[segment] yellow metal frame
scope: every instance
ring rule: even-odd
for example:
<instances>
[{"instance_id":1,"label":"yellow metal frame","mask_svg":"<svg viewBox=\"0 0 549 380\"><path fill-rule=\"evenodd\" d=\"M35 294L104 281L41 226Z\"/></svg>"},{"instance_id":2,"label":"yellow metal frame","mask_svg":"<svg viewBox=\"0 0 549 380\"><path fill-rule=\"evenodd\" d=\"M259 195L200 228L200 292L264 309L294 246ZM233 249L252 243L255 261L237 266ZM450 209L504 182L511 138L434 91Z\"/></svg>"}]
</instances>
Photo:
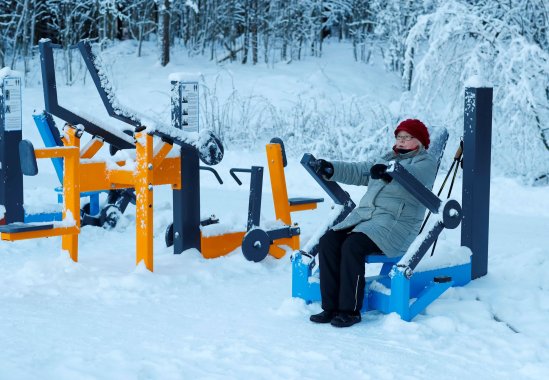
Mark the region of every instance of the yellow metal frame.
<instances>
[{"instance_id":1,"label":"yellow metal frame","mask_svg":"<svg viewBox=\"0 0 549 380\"><path fill-rule=\"evenodd\" d=\"M134 188L136 195L136 264L143 262L148 270L153 271L154 267L153 252L153 202L154 186L168 184L174 189L181 189L181 157L167 157L174 145L162 141L153 146L153 136L143 131L136 134L136 164L134 169L125 169L123 161L118 163L119 168L110 169L104 161L90 161L103 145L102 139L94 138L80 150L80 131L69 125L62 139L64 146L51 148L35 149L36 159L53 158L64 158L63 199L63 225L45 230L5 233L1 233L0 239L12 241L57 236L62 236L62 248L68 251L73 261L78 261L78 235L80 231L80 193L84 192L128 188ZM288 226L292 226L291 213L316 208L316 203L293 206L289 204L282 158L282 151L279 144L267 144L266 148L276 217ZM240 246L246 231L240 231L214 236L201 236L201 253L206 258L215 258L228 254ZM269 252L275 258L282 258L286 251L279 246L286 245L294 249L299 249L299 235L289 238L277 239L275 244L271 245ZM75 222L71 227L68 222Z\"/></svg>"},{"instance_id":2,"label":"yellow metal frame","mask_svg":"<svg viewBox=\"0 0 549 380\"><path fill-rule=\"evenodd\" d=\"M180 157L166 157L174 145L161 141L153 149L153 137L145 132L136 133L136 169L124 169L124 162L118 162L119 168L110 169L104 161L90 161L104 144L102 139L94 138L80 150L80 131L68 124L62 139L64 146L51 148L35 149L36 159L53 158L64 158L63 199L63 223L74 219L74 227L55 227L51 229L21 232L2 233L0 239L12 241L55 236L62 236L62 248L68 251L74 262L78 261L78 235L80 231L80 193L85 192L129 188L135 188L136 194L136 264L143 262L149 271L153 271L153 191L155 185L169 184L174 189L181 189ZM213 250L219 245L211 243L218 240L205 238L205 244L207 255L215 257ZM222 252L231 247L234 237L229 237L229 243L221 244Z\"/></svg>"},{"instance_id":3,"label":"yellow metal frame","mask_svg":"<svg viewBox=\"0 0 549 380\"><path fill-rule=\"evenodd\" d=\"M79 147L80 141L77 130L73 128L67 128L67 135L65 140L70 146L51 148L35 149L35 155L37 159L50 158L63 158L65 169L63 192L64 205L63 210L63 219L59 226L50 229L42 230L20 232L0 233L1 240L13 241L46 237L61 236L63 249L67 250L72 260L78 262L78 236L80 229L80 185L79 162L80 151ZM67 225L74 222L73 226Z\"/></svg>"},{"instance_id":4,"label":"yellow metal frame","mask_svg":"<svg viewBox=\"0 0 549 380\"><path fill-rule=\"evenodd\" d=\"M243 238L246 232L244 231L238 232L233 232L220 235L210 236L201 236L201 253L203 257L208 259L220 257L226 255L241 246Z\"/></svg>"},{"instance_id":5,"label":"yellow metal frame","mask_svg":"<svg viewBox=\"0 0 549 380\"><path fill-rule=\"evenodd\" d=\"M311 203L296 205L290 205L288 195L283 162L282 147L276 143L270 143L266 145L266 152L269 170L276 219L281 221L288 226L292 226L291 212L316 209L317 203ZM285 238L276 240L277 245L272 244L268 253L277 258L281 258L285 254L285 250L279 247L281 245L286 245L295 250L300 249L300 237L297 235L290 238Z\"/></svg>"}]
</instances>

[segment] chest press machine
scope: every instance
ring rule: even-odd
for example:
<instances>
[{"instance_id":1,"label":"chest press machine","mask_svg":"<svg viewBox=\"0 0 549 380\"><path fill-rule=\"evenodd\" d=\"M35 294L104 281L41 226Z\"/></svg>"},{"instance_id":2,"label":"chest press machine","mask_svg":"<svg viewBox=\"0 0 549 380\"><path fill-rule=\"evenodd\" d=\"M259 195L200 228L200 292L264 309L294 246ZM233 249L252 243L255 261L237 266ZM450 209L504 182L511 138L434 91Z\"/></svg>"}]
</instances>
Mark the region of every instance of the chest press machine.
<instances>
[{"instance_id":1,"label":"chest press machine","mask_svg":"<svg viewBox=\"0 0 549 380\"><path fill-rule=\"evenodd\" d=\"M492 110L492 88L466 88L465 95L463 148L463 175L462 206L454 199L443 201L424 186L399 164L394 162L386 172L437 217L426 232L420 233L405 253L401 257L391 258L381 255L367 257L366 263L383 263L379 275L366 278L366 287L363 311L378 310L384 313L396 312L403 320L410 321L452 286L464 286L473 279L483 276L487 273L491 146ZM292 257L292 296L304 299L308 303L320 301L319 269L315 259L318 252L318 242L309 245L310 251L295 251ZM443 230L457 228L461 224L461 246L469 248L471 254L467 259L446 266L422 270L417 266ZM335 225L346 217L355 206L350 197L337 183L324 180L309 164L316 158L306 153L300 162L341 209L340 213L331 225ZM435 146L441 146L439 141Z\"/></svg>"}]
</instances>

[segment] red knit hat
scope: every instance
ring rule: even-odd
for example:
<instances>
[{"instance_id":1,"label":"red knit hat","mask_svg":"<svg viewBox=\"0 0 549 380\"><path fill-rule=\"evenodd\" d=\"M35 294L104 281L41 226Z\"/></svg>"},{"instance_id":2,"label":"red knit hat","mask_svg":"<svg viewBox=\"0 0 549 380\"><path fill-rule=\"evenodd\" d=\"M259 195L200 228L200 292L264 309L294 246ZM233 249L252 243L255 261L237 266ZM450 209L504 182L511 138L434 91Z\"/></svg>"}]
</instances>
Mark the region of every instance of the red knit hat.
<instances>
[{"instance_id":1,"label":"red knit hat","mask_svg":"<svg viewBox=\"0 0 549 380\"><path fill-rule=\"evenodd\" d=\"M401 131L407 132L411 135L419 140L426 149L428 149L430 142L429 133L426 127L420 120L416 119L408 119L401 122L397 127L394 132L395 136Z\"/></svg>"}]
</instances>

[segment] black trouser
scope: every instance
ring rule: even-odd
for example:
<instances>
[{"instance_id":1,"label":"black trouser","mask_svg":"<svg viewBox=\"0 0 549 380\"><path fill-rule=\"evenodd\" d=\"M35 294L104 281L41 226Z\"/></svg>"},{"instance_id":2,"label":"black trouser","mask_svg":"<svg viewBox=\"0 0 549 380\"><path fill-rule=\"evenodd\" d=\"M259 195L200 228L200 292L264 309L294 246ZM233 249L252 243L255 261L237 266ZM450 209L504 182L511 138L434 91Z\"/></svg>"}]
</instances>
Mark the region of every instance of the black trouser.
<instances>
[{"instance_id":1,"label":"black trouser","mask_svg":"<svg viewBox=\"0 0 549 380\"><path fill-rule=\"evenodd\" d=\"M329 229L319 240L319 255L320 285L323 310L332 311L360 312L363 304L365 281L365 256L373 254L382 254L379 248L365 233L353 232L349 229L336 231Z\"/></svg>"}]
</instances>

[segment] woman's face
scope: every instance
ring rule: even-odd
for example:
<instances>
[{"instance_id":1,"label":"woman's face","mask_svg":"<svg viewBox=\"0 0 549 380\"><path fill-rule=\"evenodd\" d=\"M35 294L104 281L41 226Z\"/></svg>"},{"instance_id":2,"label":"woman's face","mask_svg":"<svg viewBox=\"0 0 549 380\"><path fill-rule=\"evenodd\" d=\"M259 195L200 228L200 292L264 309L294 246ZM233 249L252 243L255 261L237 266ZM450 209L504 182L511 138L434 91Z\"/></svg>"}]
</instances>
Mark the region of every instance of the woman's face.
<instances>
[{"instance_id":1,"label":"woman's face","mask_svg":"<svg viewBox=\"0 0 549 380\"><path fill-rule=\"evenodd\" d=\"M401 130L396 137L396 143L395 145L397 149L413 150L417 149L419 145L419 141L407 132L402 131Z\"/></svg>"}]
</instances>

